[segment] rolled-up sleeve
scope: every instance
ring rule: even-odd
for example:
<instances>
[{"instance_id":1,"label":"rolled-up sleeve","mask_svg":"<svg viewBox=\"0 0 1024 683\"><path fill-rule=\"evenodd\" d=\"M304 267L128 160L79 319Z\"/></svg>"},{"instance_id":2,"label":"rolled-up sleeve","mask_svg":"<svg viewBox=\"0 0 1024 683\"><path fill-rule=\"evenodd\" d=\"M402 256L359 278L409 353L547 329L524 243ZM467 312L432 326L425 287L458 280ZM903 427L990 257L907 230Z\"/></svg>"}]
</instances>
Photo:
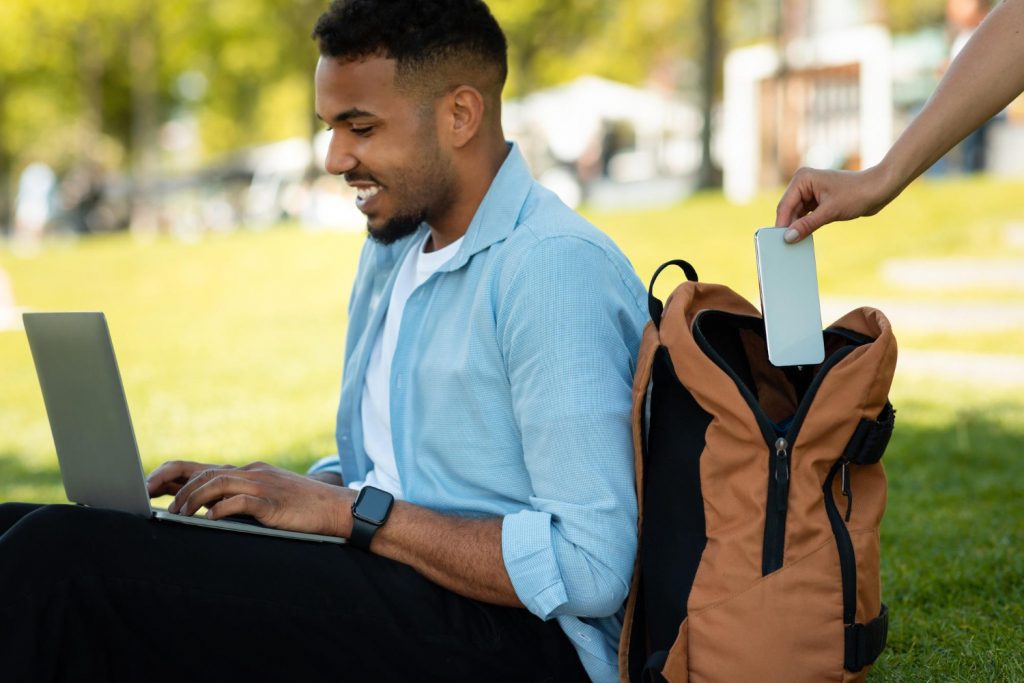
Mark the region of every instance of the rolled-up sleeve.
<instances>
[{"instance_id":1,"label":"rolled-up sleeve","mask_svg":"<svg viewBox=\"0 0 1024 683\"><path fill-rule=\"evenodd\" d=\"M601 617L615 614L627 596L636 547L636 508L630 414L632 378L644 317L641 288L623 256L584 238L561 236L542 239L522 257L502 294L497 323L532 492L530 508L504 517L502 547L504 562L517 595L530 611L545 620L557 616Z\"/></svg>"},{"instance_id":2,"label":"rolled-up sleeve","mask_svg":"<svg viewBox=\"0 0 1024 683\"><path fill-rule=\"evenodd\" d=\"M307 470L307 475L323 473L333 473L342 476L342 471L338 454L332 454L332 455L321 457Z\"/></svg>"}]
</instances>

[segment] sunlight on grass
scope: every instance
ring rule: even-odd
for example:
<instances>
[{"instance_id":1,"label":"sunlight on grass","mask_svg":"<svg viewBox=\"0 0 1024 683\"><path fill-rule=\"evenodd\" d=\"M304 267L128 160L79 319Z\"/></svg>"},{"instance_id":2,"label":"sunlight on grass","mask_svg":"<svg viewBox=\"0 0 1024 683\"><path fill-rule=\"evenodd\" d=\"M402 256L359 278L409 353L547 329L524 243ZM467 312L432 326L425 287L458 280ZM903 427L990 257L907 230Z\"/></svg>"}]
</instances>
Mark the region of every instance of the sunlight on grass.
<instances>
[{"instance_id":1,"label":"sunlight on grass","mask_svg":"<svg viewBox=\"0 0 1024 683\"><path fill-rule=\"evenodd\" d=\"M34 310L102 310L107 313L145 466L150 469L169 457L238 464L258 458L301 471L315 458L333 451L334 416L341 370L348 295L363 238L362 234L314 233L288 228L211 237L190 246L166 239L139 243L126 234L51 245L35 257L19 258L0 250L0 264L11 276L18 305ZM944 377L898 374L892 392L899 424L885 461L890 481L890 503L883 527L883 593L894 615L889 647L871 680L1023 680L1024 666L1019 643L1024 623L1024 391L1018 386L963 385ZM918 185L878 217L827 228L815 235L822 297L1023 305L1021 292L968 287L931 296L902 288L880 275L887 258L973 257L1024 258L1024 248L1002 243L1004 225L1024 219L1024 184L981 179ZM773 221L775 194L743 207L730 206L717 194L702 194L672 209L587 214L619 243L645 281L659 264L673 257L691 260L704 280L724 283L756 302L752 231ZM2 332L0 342L0 500L64 501L40 392L23 332ZM935 349L1024 356L1024 329L948 331L910 330L900 337L901 353ZM658 286L664 298L681 277L673 272Z\"/></svg>"}]
</instances>

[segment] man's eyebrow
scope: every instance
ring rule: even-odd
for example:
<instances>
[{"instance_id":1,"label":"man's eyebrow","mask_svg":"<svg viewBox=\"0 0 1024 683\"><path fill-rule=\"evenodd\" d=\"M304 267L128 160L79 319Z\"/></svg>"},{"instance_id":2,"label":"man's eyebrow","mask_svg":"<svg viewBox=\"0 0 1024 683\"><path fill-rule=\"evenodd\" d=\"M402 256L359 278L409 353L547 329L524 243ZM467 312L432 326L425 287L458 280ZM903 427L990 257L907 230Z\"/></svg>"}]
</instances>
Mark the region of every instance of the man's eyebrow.
<instances>
[{"instance_id":1,"label":"man's eyebrow","mask_svg":"<svg viewBox=\"0 0 1024 683\"><path fill-rule=\"evenodd\" d=\"M351 108L337 114L331 119L331 123L343 123L351 119L361 117L374 117L375 115L370 112L356 108ZM317 112L317 118L326 122L324 118Z\"/></svg>"}]
</instances>

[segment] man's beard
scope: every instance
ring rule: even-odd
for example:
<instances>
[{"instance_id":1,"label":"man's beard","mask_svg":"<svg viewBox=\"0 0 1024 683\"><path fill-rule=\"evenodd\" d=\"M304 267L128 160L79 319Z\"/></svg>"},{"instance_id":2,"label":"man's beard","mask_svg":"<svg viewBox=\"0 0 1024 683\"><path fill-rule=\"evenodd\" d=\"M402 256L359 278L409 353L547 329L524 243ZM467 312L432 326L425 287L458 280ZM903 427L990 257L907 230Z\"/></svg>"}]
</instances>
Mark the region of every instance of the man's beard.
<instances>
[{"instance_id":1,"label":"man's beard","mask_svg":"<svg viewBox=\"0 0 1024 683\"><path fill-rule=\"evenodd\" d=\"M395 242L415 233L419 227L426 219L426 211L422 210L419 214L400 214L386 221L383 225L376 229L368 227L368 233L371 238L382 245L389 245Z\"/></svg>"}]
</instances>

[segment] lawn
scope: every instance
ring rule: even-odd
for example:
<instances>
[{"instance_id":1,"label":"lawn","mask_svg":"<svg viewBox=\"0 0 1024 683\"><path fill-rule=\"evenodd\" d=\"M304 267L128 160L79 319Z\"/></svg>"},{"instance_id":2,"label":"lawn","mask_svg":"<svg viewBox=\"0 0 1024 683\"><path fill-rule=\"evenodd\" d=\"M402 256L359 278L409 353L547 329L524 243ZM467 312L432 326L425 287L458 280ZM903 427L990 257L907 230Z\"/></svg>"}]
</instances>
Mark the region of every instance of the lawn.
<instances>
[{"instance_id":1,"label":"lawn","mask_svg":"<svg viewBox=\"0 0 1024 683\"><path fill-rule=\"evenodd\" d=\"M187 244L167 239L139 241L125 235L51 243L35 257L17 257L0 247L0 264L12 279L18 305L37 310L103 310L107 313L146 468L172 457L235 463L259 458L297 469L333 450L333 421L341 368L346 303L362 235L308 232L293 227L261 232L240 232ZM1024 386L971 384L898 373L891 397L899 412L897 432L885 460L890 482L890 503L883 527L883 591L893 618L889 647L871 680L1024 681L1024 494ZM826 228L815 236L823 296L971 306L975 302L1024 305L1021 289L969 285L941 294L901 287L883 276L886 259L967 257L1024 261L1024 248L1005 243L1006 224L1024 221L1024 184L981 179L917 185L878 217ZM664 259L691 259L704 280L723 282L756 300L752 229L773 222L775 194L738 208L709 193L668 209L587 214L618 241L645 280ZM1 332L0 345L0 500L60 501L64 499L42 402L23 332ZM967 329L956 331L896 330L903 351L996 352L1024 358L1024 328L997 332ZM664 296L677 276L667 274L658 291Z\"/></svg>"}]
</instances>

